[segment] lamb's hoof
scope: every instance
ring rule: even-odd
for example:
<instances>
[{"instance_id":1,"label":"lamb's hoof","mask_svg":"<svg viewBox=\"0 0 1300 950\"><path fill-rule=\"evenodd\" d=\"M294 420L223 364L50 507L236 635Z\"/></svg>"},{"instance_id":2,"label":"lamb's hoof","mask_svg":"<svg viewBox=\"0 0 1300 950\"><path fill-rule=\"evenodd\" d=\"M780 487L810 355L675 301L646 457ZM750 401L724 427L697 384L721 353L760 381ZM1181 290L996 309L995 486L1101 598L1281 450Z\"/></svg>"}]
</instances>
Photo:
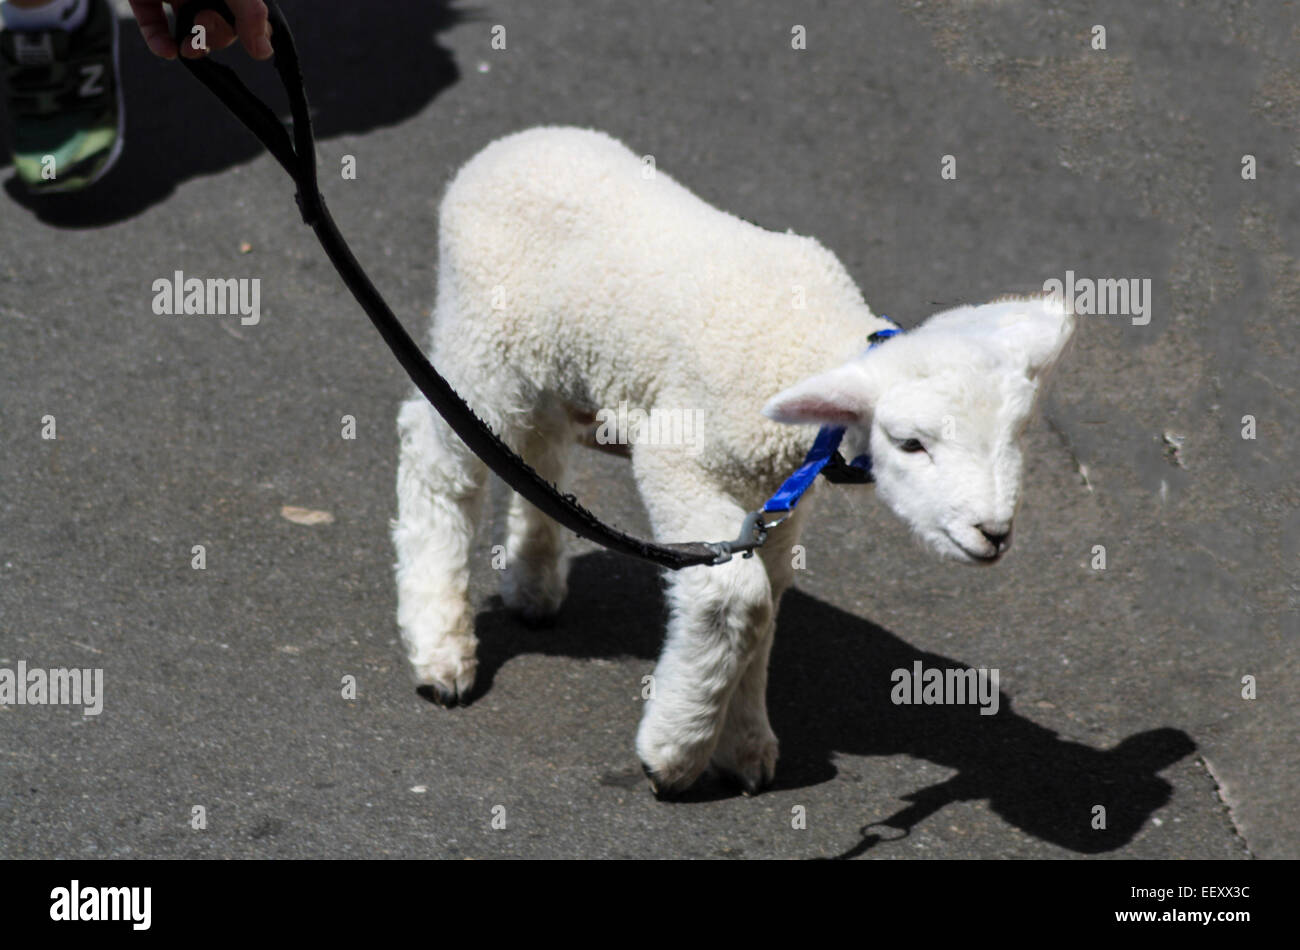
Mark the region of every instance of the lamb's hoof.
<instances>
[{"instance_id":1,"label":"lamb's hoof","mask_svg":"<svg viewBox=\"0 0 1300 950\"><path fill-rule=\"evenodd\" d=\"M756 796L773 784L779 751L779 743L772 735L760 737L751 735L735 746L731 746L724 737L713 757L712 764L715 770L724 781L738 787L745 796Z\"/></svg>"},{"instance_id":2,"label":"lamb's hoof","mask_svg":"<svg viewBox=\"0 0 1300 950\"><path fill-rule=\"evenodd\" d=\"M439 684L425 684L417 686L416 693L424 699L436 705L446 708L452 708L462 703L462 698L456 690Z\"/></svg>"},{"instance_id":3,"label":"lamb's hoof","mask_svg":"<svg viewBox=\"0 0 1300 950\"><path fill-rule=\"evenodd\" d=\"M658 801L673 801L680 797L684 789L674 787L665 782L656 772L643 762L641 767L650 784L653 795Z\"/></svg>"},{"instance_id":4,"label":"lamb's hoof","mask_svg":"<svg viewBox=\"0 0 1300 950\"><path fill-rule=\"evenodd\" d=\"M654 714L653 708L649 708L638 729L636 747L637 755L657 797L662 800L671 799L684 793L691 788L708 767L713 743L690 735L683 737L680 729L675 732Z\"/></svg>"},{"instance_id":5,"label":"lamb's hoof","mask_svg":"<svg viewBox=\"0 0 1300 950\"><path fill-rule=\"evenodd\" d=\"M475 681L477 662L475 658L455 660L443 655L423 664L415 664L414 669L417 694L431 703L447 708L468 704Z\"/></svg>"},{"instance_id":6,"label":"lamb's hoof","mask_svg":"<svg viewBox=\"0 0 1300 950\"><path fill-rule=\"evenodd\" d=\"M708 759L696 754L673 757L662 757L658 766L652 766L641 758L641 765L656 798L662 801L678 800L688 792L708 768Z\"/></svg>"},{"instance_id":7,"label":"lamb's hoof","mask_svg":"<svg viewBox=\"0 0 1300 950\"><path fill-rule=\"evenodd\" d=\"M715 766L715 770L722 781L727 784L738 788L744 797L753 797L763 792L772 785L774 778L773 774L763 771L747 774Z\"/></svg>"}]
</instances>

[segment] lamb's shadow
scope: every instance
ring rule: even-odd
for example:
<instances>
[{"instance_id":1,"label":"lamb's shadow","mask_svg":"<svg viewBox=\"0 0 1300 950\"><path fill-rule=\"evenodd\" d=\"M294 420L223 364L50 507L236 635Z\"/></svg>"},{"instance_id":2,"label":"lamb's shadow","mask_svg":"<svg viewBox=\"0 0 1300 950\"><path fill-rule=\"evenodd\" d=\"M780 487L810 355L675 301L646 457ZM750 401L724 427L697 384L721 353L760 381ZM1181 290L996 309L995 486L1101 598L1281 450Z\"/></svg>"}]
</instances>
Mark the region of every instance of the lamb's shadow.
<instances>
[{"instance_id":1,"label":"lamb's shadow","mask_svg":"<svg viewBox=\"0 0 1300 950\"><path fill-rule=\"evenodd\" d=\"M783 601L771 665L768 708L783 749L776 788L800 788L822 783L836 776L834 752L866 756L906 754L958 770L951 779L905 796L913 804L861 830L861 839L848 845L842 857L858 856L883 840L900 837L947 804L985 798L999 816L1027 833L1073 851L1092 855L1127 845L1155 810L1169 801L1173 787L1157 773L1194 751L1197 745L1182 731L1165 727L1136 734L1104 752L1064 738L1017 713L1004 692L996 715L983 716L975 705L895 705L890 697L894 669L910 670L917 659L926 667L967 668L956 660L914 648L885 629L793 589ZM478 691L488 690L499 667L516 654L531 653L588 658L632 655L649 660L658 654L665 611L658 574L654 568L601 552L575 559L570 579L571 596L554 627L541 630L524 627L499 605L480 613L476 625L481 642ZM1105 807L1105 828L1093 828L1098 805ZM699 791L693 799L718 797L715 789Z\"/></svg>"},{"instance_id":2,"label":"lamb's shadow","mask_svg":"<svg viewBox=\"0 0 1300 950\"><path fill-rule=\"evenodd\" d=\"M132 18L120 19L120 62L126 112L125 147L115 167L97 184L81 192L33 197L10 176L4 186L10 197L45 223L68 228L96 227L125 220L166 199L181 182L243 164L261 153L263 147L180 64L161 61L149 53ZM324 4L287 0L283 4L303 63L317 138L322 139L389 126L413 116L460 77L450 51L438 45L437 35L467 18L446 0L385 0L380 4ZM217 57L234 68L255 93L278 110L285 99L272 68L232 51ZM9 163L6 122L0 122L0 165Z\"/></svg>"}]
</instances>

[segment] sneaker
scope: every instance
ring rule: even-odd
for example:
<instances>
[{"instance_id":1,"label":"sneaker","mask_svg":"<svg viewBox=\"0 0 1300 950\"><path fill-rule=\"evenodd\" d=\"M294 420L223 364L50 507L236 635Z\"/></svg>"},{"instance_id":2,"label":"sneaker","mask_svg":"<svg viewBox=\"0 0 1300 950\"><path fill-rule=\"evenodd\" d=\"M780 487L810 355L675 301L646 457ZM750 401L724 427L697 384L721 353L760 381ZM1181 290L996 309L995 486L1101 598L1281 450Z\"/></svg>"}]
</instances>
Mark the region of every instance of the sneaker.
<instances>
[{"instance_id":1,"label":"sneaker","mask_svg":"<svg viewBox=\"0 0 1300 950\"><path fill-rule=\"evenodd\" d=\"M0 30L0 89L10 118L13 159L18 178L35 194L83 189L101 178L117 160L123 144L124 114L118 68L118 22L109 0L90 0L86 19L78 30L24 31Z\"/></svg>"}]
</instances>

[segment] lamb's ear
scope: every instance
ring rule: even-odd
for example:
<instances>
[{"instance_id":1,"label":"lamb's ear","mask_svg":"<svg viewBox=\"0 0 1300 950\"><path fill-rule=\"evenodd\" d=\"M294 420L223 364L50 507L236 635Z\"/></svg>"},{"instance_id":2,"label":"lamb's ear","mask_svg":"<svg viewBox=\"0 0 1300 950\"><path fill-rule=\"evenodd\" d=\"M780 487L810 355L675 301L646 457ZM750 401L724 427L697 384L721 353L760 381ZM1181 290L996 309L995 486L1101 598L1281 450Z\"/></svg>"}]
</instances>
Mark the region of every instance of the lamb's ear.
<instances>
[{"instance_id":1,"label":"lamb's ear","mask_svg":"<svg viewBox=\"0 0 1300 950\"><path fill-rule=\"evenodd\" d=\"M867 374L861 363L855 361L806 379L773 397L762 409L763 414L776 422L794 424L812 423L838 425L851 425L862 421L868 417L873 402Z\"/></svg>"},{"instance_id":2,"label":"lamb's ear","mask_svg":"<svg viewBox=\"0 0 1300 950\"><path fill-rule=\"evenodd\" d=\"M1029 297L1006 297L978 306L964 306L932 316L924 326L977 336L995 344L1026 369L1026 376L1035 379L1050 369L1062 354L1074 330L1075 319L1059 296L1041 295Z\"/></svg>"},{"instance_id":3,"label":"lamb's ear","mask_svg":"<svg viewBox=\"0 0 1300 950\"><path fill-rule=\"evenodd\" d=\"M1064 351L1075 329L1075 317L1057 296L1041 296L1029 298L1012 298L984 305L990 310L990 321L995 326L994 335L999 344L1005 346L1025 368L1027 377L1035 379L1047 373L1056 363Z\"/></svg>"}]
</instances>

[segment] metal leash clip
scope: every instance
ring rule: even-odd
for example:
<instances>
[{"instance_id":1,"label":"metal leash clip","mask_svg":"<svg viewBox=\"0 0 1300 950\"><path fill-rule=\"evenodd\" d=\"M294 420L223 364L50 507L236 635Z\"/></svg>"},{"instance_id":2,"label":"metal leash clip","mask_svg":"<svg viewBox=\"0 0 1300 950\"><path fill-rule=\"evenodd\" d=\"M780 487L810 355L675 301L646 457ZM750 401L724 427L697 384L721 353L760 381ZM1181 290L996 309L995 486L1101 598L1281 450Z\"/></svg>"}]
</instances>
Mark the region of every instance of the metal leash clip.
<instances>
[{"instance_id":1,"label":"metal leash clip","mask_svg":"<svg viewBox=\"0 0 1300 950\"><path fill-rule=\"evenodd\" d=\"M737 539L726 542L714 542L707 545L718 553L711 565L718 565L728 562L736 554L742 554L746 558L752 557L754 550L765 542L768 531L778 526L791 516L791 511L781 512L773 520L764 522L764 518L770 514L762 509L746 514Z\"/></svg>"}]
</instances>

